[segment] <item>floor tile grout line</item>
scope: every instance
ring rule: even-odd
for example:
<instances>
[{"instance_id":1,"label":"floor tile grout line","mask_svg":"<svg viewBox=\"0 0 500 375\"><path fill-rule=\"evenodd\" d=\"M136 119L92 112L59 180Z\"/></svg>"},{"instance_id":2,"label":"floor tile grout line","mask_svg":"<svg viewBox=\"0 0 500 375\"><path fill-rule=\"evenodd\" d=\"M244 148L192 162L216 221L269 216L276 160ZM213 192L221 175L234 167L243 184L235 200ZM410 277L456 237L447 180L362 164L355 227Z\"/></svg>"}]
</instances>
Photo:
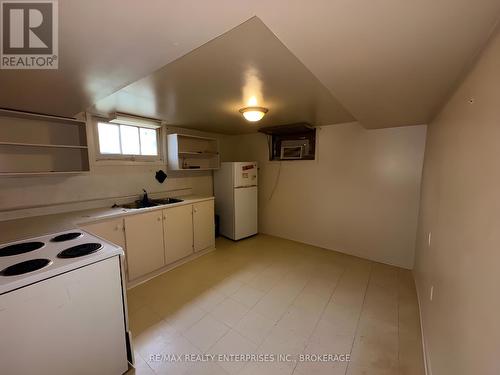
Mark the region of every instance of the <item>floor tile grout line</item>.
<instances>
[{"instance_id":1,"label":"floor tile grout line","mask_svg":"<svg viewBox=\"0 0 500 375\"><path fill-rule=\"evenodd\" d=\"M209 313L202 309L199 310L202 310L204 312L204 316L203 314L200 318L195 320L192 324L190 324L186 327L180 331L179 330L179 334L183 335L184 337L183 333L186 332L192 327L200 321L209 314ZM168 325L168 322L167 323Z\"/></svg>"},{"instance_id":2,"label":"floor tile grout line","mask_svg":"<svg viewBox=\"0 0 500 375\"><path fill-rule=\"evenodd\" d=\"M142 354L134 351L134 357L137 356L139 356L141 359L151 371L153 374L157 374L157 372L150 366L149 361L145 360ZM135 366L134 369L136 369ZM136 360L135 362L137 362Z\"/></svg>"},{"instance_id":3,"label":"floor tile grout line","mask_svg":"<svg viewBox=\"0 0 500 375\"><path fill-rule=\"evenodd\" d=\"M217 343L223 339L226 336L233 330L230 326L228 330L226 333L225 333L218 339L205 351L202 353L204 354L208 353L213 347L217 345Z\"/></svg>"},{"instance_id":4,"label":"floor tile grout line","mask_svg":"<svg viewBox=\"0 0 500 375\"><path fill-rule=\"evenodd\" d=\"M348 334L353 336L350 347L351 353L356 346L356 343L360 344L360 339L364 336L362 323L363 321L363 315L371 305L369 292L371 286L378 285L384 287L386 277L379 278L385 274L379 274L377 266L373 262L369 262L362 264L358 268L356 263L344 263L343 259L337 260L336 265L340 260L342 268L338 269L335 285L330 290L328 294L324 293L326 284L320 283L311 283L315 278L314 269L320 270L322 257L315 257L308 262L301 262L305 254L301 254L292 257L284 262L278 260L270 262L265 261L266 267L256 265L255 269L261 270L258 274L254 272L246 274L240 278L237 276L242 262L238 259L234 261L227 260L224 267L226 276L222 280L230 281L232 274L238 282L228 288L229 291L236 286L238 288L230 294L223 293L223 299L213 306L217 306L225 301L229 298L246 306L238 322L248 316L252 310L255 314L263 317L267 321L262 327L255 341L250 339L246 335L235 328L239 323L229 325L221 321L214 315L210 309L201 308L200 305L195 305L201 310L191 315L197 318L193 321L189 318L185 320L190 324L186 325L179 324L183 329L176 332L176 336L180 339L186 338L186 344L191 342L184 334L194 325L208 315L213 317L227 327L227 331L210 346L207 350L202 352L208 352L232 331L252 343L251 348L256 347L257 349L262 348L263 344L272 336L273 328L282 323L288 327L284 329L292 334L288 339L293 339L293 333L296 332L296 336L301 339L296 344L304 343L306 349L310 341L322 318L326 316L326 310L329 304L335 301L335 295L342 287L342 279L348 278L349 270L355 271L357 276L362 276L361 280L364 280L365 291L361 291L363 295L361 301L359 299L360 295L358 293L356 305L361 307L357 319L352 323L356 323L354 333ZM271 277L275 266L276 268L276 274L281 274L280 276L269 290L261 295L252 306L246 304L235 300L234 295L246 285L253 288L249 283L251 275L253 280L266 270ZM398 363L397 368L401 371L401 365L400 361L401 349L399 342L402 337L404 325L401 325L401 317L404 316L404 310L401 310L402 303L406 297L406 290L401 288L405 275L403 272L397 272L391 280L396 280L398 289L396 294L398 311L395 315L398 323L397 332L398 344L397 353ZM261 310L270 312L270 316L276 316L275 311L280 317L271 319L257 311L254 308L262 299L272 293L272 290L276 290L273 296L279 296L281 291L283 296L286 296L282 300L284 304L281 303L273 304L271 299L269 300L270 304L267 309ZM158 311L163 311L160 305L154 308L148 303L140 303L144 306L151 309L154 314L158 316L160 323L164 322L169 325L171 322L162 316ZM312 325L307 323L307 327L312 327L312 331L301 329L301 322L305 319L311 322L306 315L313 315ZM144 356L137 351L138 359L142 359L146 363L145 370L150 369L153 373L157 373L151 364L146 361ZM290 365L287 369L298 374L301 368L296 363ZM355 361L347 364L346 368L343 373L351 371L355 369L357 364ZM210 276L210 286L222 281ZM196 293L184 304L188 305L192 302L195 302ZM325 280L329 279L331 274L325 268L326 273L323 275ZM279 341L287 342L288 333L282 338L278 337ZM316 294L321 297L311 299L310 293ZM292 310L297 302L297 314L293 314L296 310ZM260 296L255 293L250 293L249 297ZM308 285L317 285L317 288L308 288ZM307 294L306 298L300 298L304 294L307 288ZM289 317L293 319L287 319L290 312L294 315ZM239 371L244 371L245 366ZM299 334L299 332L305 332L305 334ZM245 262L251 260L249 257ZM280 284L284 289L279 288ZM200 313L202 316L195 316ZM198 346L194 345L193 350ZM253 323L249 327L253 328ZM265 338L260 341L260 337ZM254 299L249 298L250 302ZM152 286L161 286L156 284ZM163 369L157 369L158 372ZM301 301L300 305L297 301Z\"/></svg>"},{"instance_id":5,"label":"floor tile grout line","mask_svg":"<svg viewBox=\"0 0 500 375\"><path fill-rule=\"evenodd\" d=\"M252 310L259 301L266 296L267 294L268 293L264 294L258 302L256 302L255 305L249 308L248 307L248 306L236 300L230 296L226 296L226 298L222 301L219 304L223 303L227 298L231 299L236 302L248 308L248 310L238 321L235 325L235 326L245 318ZM208 313L219 322L220 322L228 326L227 324L218 318L210 312ZM251 341L249 338L244 335L243 335L245 338ZM241 334L238 330L235 331ZM232 329L234 328L230 326L231 330ZM269 318L263 317L267 319ZM263 314L258 314L261 315Z\"/></svg>"},{"instance_id":6,"label":"floor tile grout line","mask_svg":"<svg viewBox=\"0 0 500 375\"><path fill-rule=\"evenodd\" d=\"M233 298L234 294L236 294L240 289L241 291L241 287L230 296L228 296L237 302L238 302L246 306L247 308L248 306L250 310L254 308L254 307L268 294L264 292L247 284L248 283L242 283L246 286L250 288L254 289L259 292L263 293L261 297L251 306L249 306ZM246 317L246 314L245 315Z\"/></svg>"},{"instance_id":7,"label":"floor tile grout line","mask_svg":"<svg viewBox=\"0 0 500 375\"><path fill-rule=\"evenodd\" d=\"M218 342L232 330L241 335L246 339L253 343L255 343L251 339L247 337L234 328L230 326L230 330L214 343L211 347L215 346L217 342ZM238 323L246 317L257 303L261 300L271 292L272 288L267 292L257 301L253 307L248 310L245 314L238 322ZM257 345L256 350L255 348L254 353L258 351L258 350L263 344L269 335L270 335L272 328L265 337L261 342L261 343ZM284 273L279 279L278 282L285 278L284 277L292 272L290 269L289 271ZM275 327L282 317L281 317L276 321L274 322L273 327ZM248 364L247 362L240 371L241 373ZM296 298L288 305L288 307L292 305ZM264 268L267 269L272 266L272 262L268 267ZM306 287L304 286L299 293L299 295L304 288ZM243 284L247 285L251 287L251 286L245 283ZM270 318L262 316L266 319ZM282 315L283 315L287 312L285 311ZM230 296L225 298L231 298ZM256 287L255 289L259 290Z\"/></svg>"},{"instance_id":8,"label":"floor tile grout line","mask_svg":"<svg viewBox=\"0 0 500 375\"><path fill-rule=\"evenodd\" d=\"M314 276L310 276L305 284L291 301L288 305L287 310L283 312L278 320L276 320L272 327L275 327L280 322L303 291ZM233 330L237 333L241 335L246 339L253 343L256 343L241 333L233 327L229 327L229 330L210 347L205 353L213 347L228 334ZM347 267L345 267L341 275L338 279L333 291L331 293L327 303L324 307L322 312L319 316L315 326L316 327L322 315L334 292L338 286L338 280L343 276L346 271ZM254 352L258 350L269 336L271 332L270 330L266 336L257 347ZM285 276L292 274L292 269L282 275L279 280L280 281L285 278ZM239 321L243 320L245 316L249 314L253 307L251 307ZM215 318L218 321L228 326L226 323L222 322L209 312L208 314ZM263 299L266 295L270 293L272 289L270 289L267 293L262 296L259 300ZM234 299L230 296L226 296L226 298L218 304L223 302L228 298ZM297 365L297 362L294 367L294 371ZM247 285L244 281L243 284ZM259 302L257 301L254 306ZM311 333L309 337L313 334ZM185 338L189 341L190 343L189 339ZM265 317L263 318L270 319ZM240 287L238 290L242 288Z\"/></svg>"},{"instance_id":9,"label":"floor tile grout line","mask_svg":"<svg viewBox=\"0 0 500 375\"><path fill-rule=\"evenodd\" d=\"M338 285L341 279L345 274L347 270L348 267L345 267L342 272L336 283L334 288L331 293L329 298L322 311L314 327L307 340L307 342L306 346L302 352L302 354L307 347L307 343L308 344L322 317L328 305L332 299L334 294L338 287ZM293 370L292 374L294 373L298 365L298 363L296 363Z\"/></svg>"},{"instance_id":10,"label":"floor tile grout line","mask_svg":"<svg viewBox=\"0 0 500 375\"><path fill-rule=\"evenodd\" d=\"M208 315L215 319L219 322L225 325L231 329L233 328L228 325L222 321L212 314L212 312L214 308L211 309L212 311L208 311L200 307L201 310L205 312L205 314L197 320L180 332L178 333L182 336L192 344L196 347L184 334L186 332L192 327ZM221 292L218 292L222 294L225 298L216 305L217 306L223 303L226 299L231 298L232 300L231 296ZM221 280L221 282L231 277L231 275L228 275ZM241 281L239 282L243 285L247 285L248 284L242 281ZM237 292L242 287L240 286L233 294ZM264 270L268 268L269 266L264 268ZM246 316L247 312L244 316Z\"/></svg>"},{"instance_id":11,"label":"floor tile grout line","mask_svg":"<svg viewBox=\"0 0 500 375\"><path fill-rule=\"evenodd\" d=\"M229 330L223 335L218 339L217 339L215 343L209 347L205 353L207 352L219 342L219 341L233 330L238 334L242 336L249 341L253 343L253 341L248 338L241 333L232 326L229 326L227 323L223 322L210 312L209 315L216 320L221 323L229 327ZM243 317L234 325L237 325L240 321L244 319L245 316L249 313L250 309L243 315ZM226 300L226 299L232 297L228 297L222 301L221 300L220 304Z\"/></svg>"},{"instance_id":12,"label":"floor tile grout line","mask_svg":"<svg viewBox=\"0 0 500 375\"><path fill-rule=\"evenodd\" d=\"M206 315L210 315L210 316L230 329L229 330L212 344L206 351L202 351L204 354L217 344L219 341L233 330L240 335L241 335L246 339L253 343L254 342L244 335L243 335L237 330L227 324L223 322L210 312L206 312ZM247 307L247 306L242 303L231 298L231 295L225 295L225 298L218 305L222 304L226 299L231 299ZM239 319L238 323L246 317L253 307L252 307ZM282 280L290 271L282 275L282 277L278 280ZM192 344L196 347L198 346L193 343L186 337L182 335L184 337ZM266 269L271 267L273 265L271 264L264 269L261 273ZM261 297L261 299L271 291L270 289L268 292ZM246 285L251 286L244 282L241 282L242 285ZM242 287L240 286L233 294L237 292ZM228 276L222 280L227 280L230 276ZM199 320L191 326L190 327L194 326ZM256 350L261 346L259 346L254 350ZM186 332L189 328L183 331ZM255 276L258 277L258 274ZM257 301L255 305L258 303ZM200 320L204 318L202 317Z\"/></svg>"},{"instance_id":13,"label":"floor tile grout line","mask_svg":"<svg viewBox=\"0 0 500 375\"><path fill-rule=\"evenodd\" d=\"M363 298L363 302L362 303L360 312L356 326L356 329L354 333L354 337L353 341L351 345L351 352L350 350L351 356L358 336L359 325L360 323L362 314L364 309L366 298L367 292L368 294L368 289L372 279L373 267L373 263L370 263L370 270L368 280ZM347 375L351 361L348 361L345 373Z\"/></svg>"},{"instance_id":14,"label":"floor tile grout line","mask_svg":"<svg viewBox=\"0 0 500 375\"><path fill-rule=\"evenodd\" d=\"M288 311L289 308L305 288L312 277L312 275L295 297L287 306L287 310L281 314L280 318L274 322L273 327L273 328L276 327L279 322ZM267 334L258 346L255 351L257 352L261 347L269 336L271 334L272 328L271 329ZM283 277L279 280L281 280L287 275L291 273L291 269L290 271L283 275ZM266 293L266 296L269 292L270 293L272 289ZM242 369L243 372L243 369L248 365L245 365ZM292 369L292 373L295 369L295 364L293 371ZM266 317L264 318L268 319L270 318ZM261 297L264 298L265 296ZM261 315L263 314L258 314Z\"/></svg>"},{"instance_id":15,"label":"floor tile grout line","mask_svg":"<svg viewBox=\"0 0 500 375\"><path fill-rule=\"evenodd\" d=\"M197 345L190 340L185 334L186 332L196 324L206 317L209 316L213 319L214 319L218 322L229 328L228 333L231 328L229 325L216 318L211 312L206 312L204 316L203 316L198 320L187 328L185 329L181 332L179 334L195 347L200 350L203 354L207 353ZM227 332L221 337L221 338L227 334ZM220 338L216 341L220 340ZM207 350L208 351L211 347Z\"/></svg>"},{"instance_id":16,"label":"floor tile grout line","mask_svg":"<svg viewBox=\"0 0 500 375\"><path fill-rule=\"evenodd\" d=\"M227 334L234 328L230 326L215 316L212 312L208 312L205 310L205 315L191 325L180 333L187 340L196 347L198 346L196 345L189 340L183 333L184 333L197 323L206 316L209 315L217 321L229 328L229 331L227 332L212 345L208 350ZM234 300L231 296L224 293L220 293L225 297L222 301L217 304L218 305L222 304L225 300L229 298L233 300ZM271 263L263 269L260 273L256 274L255 278L256 277L261 273L272 266L272 263ZM248 309L248 310L238 322L242 320L249 313L253 307ZM223 278L221 282L231 277L231 275L228 276L224 278ZM240 283L246 285L251 286L248 283L240 281L242 282ZM242 287L240 286L233 294L237 292ZM262 300L267 293L261 297ZM249 340L250 339L245 336L244 337ZM240 334L237 330L234 330ZM236 302L241 303L241 302L236 301Z\"/></svg>"},{"instance_id":17,"label":"floor tile grout line","mask_svg":"<svg viewBox=\"0 0 500 375\"><path fill-rule=\"evenodd\" d=\"M307 282L297 295L287 306L287 308L275 322L273 326L273 328L276 327L281 320L288 311L290 307L296 299L305 288L307 284ZM266 336L259 347L260 348L269 336L271 333L272 328ZM293 368L292 373L294 372L296 365L295 363L295 365Z\"/></svg>"}]
</instances>

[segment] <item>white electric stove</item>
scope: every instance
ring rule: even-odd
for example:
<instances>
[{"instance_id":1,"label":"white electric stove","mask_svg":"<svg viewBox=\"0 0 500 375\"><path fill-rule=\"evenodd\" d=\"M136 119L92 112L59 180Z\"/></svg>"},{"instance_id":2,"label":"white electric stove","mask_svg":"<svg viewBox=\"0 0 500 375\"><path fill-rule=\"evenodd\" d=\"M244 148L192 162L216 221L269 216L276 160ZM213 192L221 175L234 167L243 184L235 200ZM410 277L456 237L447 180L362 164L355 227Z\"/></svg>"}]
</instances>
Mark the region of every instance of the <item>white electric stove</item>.
<instances>
[{"instance_id":1,"label":"white electric stove","mask_svg":"<svg viewBox=\"0 0 500 375\"><path fill-rule=\"evenodd\" d=\"M80 230L73 230L0 245L0 355L1 373L6 374L122 374L128 370L128 360L132 361L128 328L125 290L121 271L123 251L120 247Z\"/></svg>"}]
</instances>

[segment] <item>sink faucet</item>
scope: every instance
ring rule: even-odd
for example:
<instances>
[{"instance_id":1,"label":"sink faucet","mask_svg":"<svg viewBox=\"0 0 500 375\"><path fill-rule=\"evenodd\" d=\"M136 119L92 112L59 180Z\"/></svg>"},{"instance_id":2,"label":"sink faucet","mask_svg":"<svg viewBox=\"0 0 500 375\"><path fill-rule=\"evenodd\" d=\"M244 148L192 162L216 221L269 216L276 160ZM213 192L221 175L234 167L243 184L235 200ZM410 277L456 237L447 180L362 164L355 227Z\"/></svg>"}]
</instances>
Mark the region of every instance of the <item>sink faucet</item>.
<instances>
[{"instance_id":1,"label":"sink faucet","mask_svg":"<svg viewBox=\"0 0 500 375\"><path fill-rule=\"evenodd\" d=\"M142 197L141 201L143 205L147 205L149 203L149 199L147 191L144 189L142 189L144 193L143 197Z\"/></svg>"}]
</instances>

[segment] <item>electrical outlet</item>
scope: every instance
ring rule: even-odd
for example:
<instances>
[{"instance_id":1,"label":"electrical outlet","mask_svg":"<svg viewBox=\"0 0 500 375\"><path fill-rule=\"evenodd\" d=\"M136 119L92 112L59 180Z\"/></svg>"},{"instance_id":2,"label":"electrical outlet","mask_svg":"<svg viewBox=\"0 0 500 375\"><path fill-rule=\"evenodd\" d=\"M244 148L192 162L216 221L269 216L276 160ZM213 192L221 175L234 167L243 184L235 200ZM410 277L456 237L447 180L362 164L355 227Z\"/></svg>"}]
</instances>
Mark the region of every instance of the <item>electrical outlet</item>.
<instances>
[{"instance_id":1,"label":"electrical outlet","mask_svg":"<svg viewBox=\"0 0 500 375\"><path fill-rule=\"evenodd\" d=\"M429 247L431 246L431 242L432 232L429 232L428 235L428 247Z\"/></svg>"},{"instance_id":2,"label":"electrical outlet","mask_svg":"<svg viewBox=\"0 0 500 375\"><path fill-rule=\"evenodd\" d=\"M430 291L430 301L434 300L433 299L434 290L434 286L431 286Z\"/></svg>"}]
</instances>

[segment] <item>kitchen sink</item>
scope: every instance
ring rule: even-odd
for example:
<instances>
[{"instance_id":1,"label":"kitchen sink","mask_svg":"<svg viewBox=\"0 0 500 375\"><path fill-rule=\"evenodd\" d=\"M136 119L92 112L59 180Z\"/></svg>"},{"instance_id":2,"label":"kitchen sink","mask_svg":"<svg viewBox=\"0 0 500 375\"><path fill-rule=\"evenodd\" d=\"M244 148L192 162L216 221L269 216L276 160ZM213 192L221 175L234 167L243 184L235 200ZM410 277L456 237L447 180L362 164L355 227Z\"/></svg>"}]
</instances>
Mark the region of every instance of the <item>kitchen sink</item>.
<instances>
[{"instance_id":1,"label":"kitchen sink","mask_svg":"<svg viewBox=\"0 0 500 375\"><path fill-rule=\"evenodd\" d=\"M143 208L152 207L177 203L183 202L183 200L182 199L172 198L166 198L162 199L152 199L145 202L142 200L138 200L134 202L127 204L119 205L119 207L127 209L139 209Z\"/></svg>"},{"instance_id":2,"label":"kitchen sink","mask_svg":"<svg viewBox=\"0 0 500 375\"><path fill-rule=\"evenodd\" d=\"M138 209L157 206L159 205L151 202L148 202L146 205L144 202L140 201L136 201L131 203L120 205L117 206L119 207L127 209Z\"/></svg>"},{"instance_id":3,"label":"kitchen sink","mask_svg":"<svg viewBox=\"0 0 500 375\"><path fill-rule=\"evenodd\" d=\"M151 202L157 205L161 205L179 203L184 201L182 199L174 198L165 198L163 199L152 199Z\"/></svg>"}]
</instances>

